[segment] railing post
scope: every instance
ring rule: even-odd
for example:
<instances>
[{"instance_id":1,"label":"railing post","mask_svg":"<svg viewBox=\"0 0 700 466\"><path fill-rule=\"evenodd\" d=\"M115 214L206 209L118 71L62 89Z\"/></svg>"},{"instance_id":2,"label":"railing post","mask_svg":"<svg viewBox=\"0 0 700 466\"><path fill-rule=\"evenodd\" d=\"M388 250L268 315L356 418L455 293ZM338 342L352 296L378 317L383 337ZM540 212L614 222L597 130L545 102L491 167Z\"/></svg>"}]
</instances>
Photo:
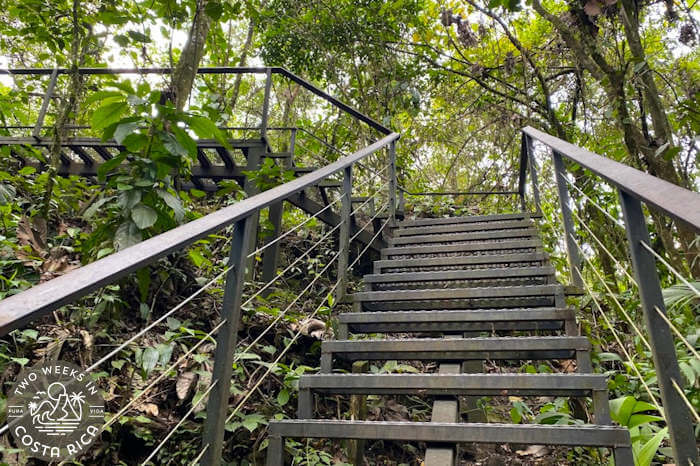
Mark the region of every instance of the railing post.
<instances>
[{"instance_id":1,"label":"railing post","mask_svg":"<svg viewBox=\"0 0 700 466\"><path fill-rule=\"evenodd\" d=\"M397 188L396 173L396 141L392 141L389 146L388 156L389 154L389 187L388 185L389 193L389 225L393 227L396 223L396 192Z\"/></svg>"},{"instance_id":2,"label":"railing post","mask_svg":"<svg viewBox=\"0 0 700 466\"><path fill-rule=\"evenodd\" d=\"M260 169L262 158L266 151L266 145L257 145L247 149L247 160L246 171L256 171ZM260 211L256 210L252 215L246 226L250 231L247 237L248 242L246 246L247 250L251 251L255 250L257 242L257 233L259 222ZM246 176L244 183L244 190L247 199L259 193L259 189L255 182ZM255 258L253 257L248 260L247 265L248 270L246 276L247 280L252 280L254 275L255 269L254 264Z\"/></svg>"},{"instance_id":3,"label":"railing post","mask_svg":"<svg viewBox=\"0 0 700 466\"><path fill-rule=\"evenodd\" d=\"M571 284L579 288L583 288L583 281L580 273L582 260L574 236L574 225L570 205L570 198L564 172L565 168L561 154L553 149L552 154L553 164L558 192L559 201L563 219L564 231L566 238L567 252L571 275Z\"/></svg>"},{"instance_id":4,"label":"railing post","mask_svg":"<svg viewBox=\"0 0 700 466\"><path fill-rule=\"evenodd\" d=\"M531 181L533 192L533 196L536 208L536 213L542 215L540 196L538 184L537 165L534 156L532 138L523 132L523 138L525 142L525 149L530 170Z\"/></svg>"},{"instance_id":5,"label":"railing post","mask_svg":"<svg viewBox=\"0 0 700 466\"><path fill-rule=\"evenodd\" d=\"M527 209L525 198L526 192L526 179L528 162L526 134L522 132L520 155L519 177L518 190L518 194L520 198L521 206L521 211L526 213Z\"/></svg>"},{"instance_id":6,"label":"railing post","mask_svg":"<svg viewBox=\"0 0 700 466\"><path fill-rule=\"evenodd\" d=\"M266 137L268 123L269 109L269 104L271 88L271 68L267 68L266 77L266 81L264 93L263 107L262 111L260 132L261 134L261 139L265 139Z\"/></svg>"},{"instance_id":7,"label":"railing post","mask_svg":"<svg viewBox=\"0 0 700 466\"><path fill-rule=\"evenodd\" d=\"M253 218L249 216L236 222L234 226L228 265L232 267L226 275L223 302L221 312L221 318L227 320L218 331L212 380L218 380L217 384L211 391L207 405L207 416L204 426L202 448L207 448L201 463L210 466L215 466L221 464L221 454L224 436L224 428L229 402L233 360L237 343L237 338L241 317L241 300L245 274L248 239L250 232L249 224Z\"/></svg>"},{"instance_id":8,"label":"railing post","mask_svg":"<svg viewBox=\"0 0 700 466\"><path fill-rule=\"evenodd\" d=\"M650 343L664 410L671 441L675 463L682 466L698 464L698 453L691 416L682 398L673 385L674 380L680 389L684 384L681 377L671 330L659 312L666 314L663 297L655 260L652 254L642 246L643 243L650 247L650 237L640 201L620 188L619 193L634 272L639 289L640 299L649 335Z\"/></svg>"},{"instance_id":9,"label":"railing post","mask_svg":"<svg viewBox=\"0 0 700 466\"><path fill-rule=\"evenodd\" d=\"M50 101L54 91L57 80L58 72L58 68L54 68L50 76L50 79L41 105L36 123L32 132L32 136L36 139L40 139L40 134L47 111L50 104Z\"/></svg>"},{"instance_id":10,"label":"railing post","mask_svg":"<svg viewBox=\"0 0 700 466\"><path fill-rule=\"evenodd\" d=\"M338 282L336 302L341 302L344 298L346 293L349 258L349 250L350 246L349 242L351 226L352 196L352 166L348 166L344 170L343 191L342 195L340 219L342 223L340 228L339 239L339 246L338 269L337 278Z\"/></svg>"}]
</instances>

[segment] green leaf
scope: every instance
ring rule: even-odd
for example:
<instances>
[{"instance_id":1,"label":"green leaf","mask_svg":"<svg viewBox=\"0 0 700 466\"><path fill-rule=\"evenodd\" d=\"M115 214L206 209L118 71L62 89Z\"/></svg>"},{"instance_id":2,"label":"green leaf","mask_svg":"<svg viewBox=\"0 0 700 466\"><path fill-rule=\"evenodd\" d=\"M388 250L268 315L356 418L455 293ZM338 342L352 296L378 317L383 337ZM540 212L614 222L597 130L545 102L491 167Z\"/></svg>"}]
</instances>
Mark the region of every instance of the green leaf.
<instances>
[{"instance_id":1,"label":"green leaf","mask_svg":"<svg viewBox=\"0 0 700 466\"><path fill-rule=\"evenodd\" d=\"M197 145L196 141L189 136L186 132L177 126L173 126L172 131L175 137L178 142L186 151L189 156L194 158L197 154Z\"/></svg>"},{"instance_id":2,"label":"green leaf","mask_svg":"<svg viewBox=\"0 0 700 466\"><path fill-rule=\"evenodd\" d=\"M12 361L20 365L21 366L25 366L29 361L29 359L27 358L21 357L23 358L12 357L11 360Z\"/></svg>"},{"instance_id":3,"label":"green leaf","mask_svg":"<svg viewBox=\"0 0 700 466\"><path fill-rule=\"evenodd\" d=\"M134 207L131 211L131 218L138 228L142 230L150 227L154 225L157 220L158 216L157 212L152 208L141 203Z\"/></svg>"},{"instance_id":4,"label":"green leaf","mask_svg":"<svg viewBox=\"0 0 700 466\"><path fill-rule=\"evenodd\" d=\"M14 187L10 185L0 183L0 204L4 205L8 204L14 200L16 193L16 191Z\"/></svg>"},{"instance_id":5,"label":"green leaf","mask_svg":"<svg viewBox=\"0 0 700 466\"><path fill-rule=\"evenodd\" d=\"M122 144L126 137L132 134L135 130L139 128L139 122L128 122L126 123L119 124L116 128L114 132L113 138L118 144Z\"/></svg>"},{"instance_id":6,"label":"green leaf","mask_svg":"<svg viewBox=\"0 0 700 466\"><path fill-rule=\"evenodd\" d=\"M288 402L290 398L290 396L289 391L285 388L284 388L278 393L277 400L278 404L281 406L285 406Z\"/></svg>"},{"instance_id":7,"label":"green leaf","mask_svg":"<svg viewBox=\"0 0 700 466\"><path fill-rule=\"evenodd\" d=\"M264 425L266 422L266 418L260 414L251 414L244 417L241 423L247 429L252 432L260 425Z\"/></svg>"},{"instance_id":8,"label":"green leaf","mask_svg":"<svg viewBox=\"0 0 700 466\"><path fill-rule=\"evenodd\" d=\"M211 18L216 21L220 18L223 12L223 7L219 2L211 1L206 4L205 9L205 13Z\"/></svg>"},{"instance_id":9,"label":"green leaf","mask_svg":"<svg viewBox=\"0 0 700 466\"><path fill-rule=\"evenodd\" d=\"M151 42L151 38L148 36L140 32L132 30L129 30L127 33L129 37L133 40L137 42L143 43L147 43Z\"/></svg>"},{"instance_id":10,"label":"green leaf","mask_svg":"<svg viewBox=\"0 0 700 466\"><path fill-rule=\"evenodd\" d=\"M105 181L106 177L109 173L120 165L126 158L127 154L126 153L122 153L106 161L97 168L98 179L101 183Z\"/></svg>"},{"instance_id":11,"label":"green leaf","mask_svg":"<svg viewBox=\"0 0 700 466\"><path fill-rule=\"evenodd\" d=\"M123 101L125 97L123 93L119 91L109 90L105 90L99 91L93 93L85 99L85 101L83 105L87 106L95 102L101 101L103 104L120 100Z\"/></svg>"},{"instance_id":12,"label":"green leaf","mask_svg":"<svg viewBox=\"0 0 700 466\"><path fill-rule=\"evenodd\" d=\"M99 199L91 204L89 208L84 211L83 218L85 219L89 219L94 216L97 211L106 203L115 198L111 197L108 197Z\"/></svg>"},{"instance_id":13,"label":"green leaf","mask_svg":"<svg viewBox=\"0 0 700 466\"><path fill-rule=\"evenodd\" d=\"M92 128L99 131L114 123L118 122L121 118L122 114L128 110L128 103L121 101L108 103L96 109L91 118L91 124Z\"/></svg>"},{"instance_id":14,"label":"green leaf","mask_svg":"<svg viewBox=\"0 0 700 466\"><path fill-rule=\"evenodd\" d=\"M172 209L176 220L179 222L183 220L185 214L185 210L179 198L171 193L167 191L159 188L156 192L159 197L164 201L166 205Z\"/></svg>"},{"instance_id":15,"label":"green leaf","mask_svg":"<svg viewBox=\"0 0 700 466\"><path fill-rule=\"evenodd\" d=\"M142 239L141 233L135 223L131 221L126 221L117 228L114 239L114 248L118 251L139 243Z\"/></svg>"},{"instance_id":16,"label":"green leaf","mask_svg":"<svg viewBox=\"0 0 700 466\"><path fill-rule=\"evenodd\" d=\"M147 377L156 366L160 358L160 354L158 350L152 347L147 347L143 352L141 358L141 367L144 371Z\"/></svg>"},{"instance_id":17,"label":"green leaf","mask_svg":"<svg viewBox=\"0 0 700 466\"><path fill-rule=\"evenodd\" d=\"M229 148L228 142L226 140L223 133L219 129L210 119L200 116L192 116L186 121L189 125L190 129L192 129L199 138L208 139L216 139L221 144L228 148Z\"/></svg>"},{"instance_id":18,"label":"green leaf","mask_svg":"<svg viewBox=\"0 0 700 466\"><path fill-rule=\"evenodd\" d=\"M179 157L185 157L189 156L189 152L184 148L173 134L163 132L161 135L163 145L168 152L173 155Z\"/></svg>"},{"instance_id":19,"label":"green leaf","mask_svg":"<svg viewBox=\"0 0 700 466\"><path fill-rule=\"evenodd\" d=\"M667 427L661 430L648 441L644 445L637 453L635 459L635 466L649 466L651 463L661 443L667 435L668 431Z\"/></svg>"}]
</instances>

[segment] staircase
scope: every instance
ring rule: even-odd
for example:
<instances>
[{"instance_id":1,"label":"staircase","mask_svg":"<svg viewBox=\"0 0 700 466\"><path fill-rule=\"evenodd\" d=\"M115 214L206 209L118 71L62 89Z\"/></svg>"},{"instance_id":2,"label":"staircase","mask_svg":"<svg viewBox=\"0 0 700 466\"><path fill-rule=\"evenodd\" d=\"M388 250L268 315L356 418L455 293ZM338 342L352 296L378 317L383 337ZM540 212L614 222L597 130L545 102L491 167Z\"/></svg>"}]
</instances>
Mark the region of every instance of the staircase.
<instances>
[{"instance_id":1,"label":"staircase","mask_svg":"<svg viewBox=\"0 0 700 466\"><path fill-rule=\"evenodd\" d=\"M458 443L534 444L601 447L612 447L617 465L633 465L629 431L610 425L606 376L592 374L590 341L578 335L574 310L566 307L564 287L557 283L531 218L526 214L494 215L399 221L387 246L374 264L374 273L364 277L366 290L352 295L353 312L340 314L338 340L322 342L321 374L302 376L299 382L298 420L270 421L267 466L284 465L284 439L289 437L426 442L425 466L449 466L458 462ZM520 425L486 423L475 404L477 397L502 395L592 397L594 424L576 425ZM315 396L332 395L370 395L424 395L434 398L431 422L381 422L314 419ZM439 363L437 373L391 374L333 373L334 368L346 366L350 361L417 360ZM546 374L484 373L483 361L564 360L576 360L576 373ZM547 333L547 336L519 336L528 332ZM465 410L469 413L465 423L459 414ZM460 395L467 406L459 408ZM401 334L401 339L384 334Z\"/></svg>"}]
</instances>

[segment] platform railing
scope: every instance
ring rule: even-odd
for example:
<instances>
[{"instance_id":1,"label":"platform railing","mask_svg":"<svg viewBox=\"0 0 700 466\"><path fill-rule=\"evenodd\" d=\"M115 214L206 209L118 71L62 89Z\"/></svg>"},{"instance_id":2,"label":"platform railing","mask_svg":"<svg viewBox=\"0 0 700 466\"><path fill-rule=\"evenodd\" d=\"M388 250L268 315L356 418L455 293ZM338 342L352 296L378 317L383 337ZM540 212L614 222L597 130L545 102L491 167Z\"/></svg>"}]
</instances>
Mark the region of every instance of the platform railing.
<instances>
[{"instance_id":1,"label":"platform railing","mask_svg":"<svg viewBox=\"0 0 700 466\"><path fill-rule=\"evenodd\" d=\"M698 465L698 452L693 423L700 424L700 416L685 395L674 342L674 333L690 351L692 356L700 360L699 352L683 336L669 319L663 297L657 260L666 267L699 298L700 291L656 252L650 242L650 234L643 206L669 217L700 233L700 194L678 186L582 148L530 127L522 129L520 158L519 189L523 211L527 210L527 186L532 188L532 201L537 212L542 213L541 189L533 143L538 142L544 145L550 152L561 219L549 220L562 223L572 285L587 292L625 355L627 362L641 382L652 403L658 407L668 426L675 463L681 465ZM625 346L614 324L583 277L584 262L603 286L632 329L651 353L660 389L660 402L650 389ZM605 280L587 256L590 252L582 247L580 237L582 233L593 239L637 288L645 321L646 337L617 299ZM625 234L634 277L627 270L624 258L615 258L576 211L571 188L577 199L597 209ZM617 191L622 214L618 219L585 194L574 182L570 168L566 163L578 165Z\"/></svg>"},{"instance_id":2,"label":"platform railing","mask_svg":"<svg viewBox=\"0 0 700 466\"><path fill-rule=\"evenodd\" d=\"M219 321L190 348L152 380L144 380L145 386L108 419L105 429L135 408L154 387L166 378L207 341L216 340L211 381L199 398L141 463L146 464L157 463L159 452L206 399L206 418L204 422L201 449L192 463L215 465L221 463L226 425L240 413L246 402L303 333L301 328L277 353L275 360L257 380L251 381L253 388L230 409L230 388L234 364L269 332L305 296L314 295L319 303L305 318L312 319L323 310L342 300L348 283L348 275L371 247L383 244L383 237L395 220L396 198L396 143L400 136L282 68L204 68L200 72L265 73L269 84L270 74L277 73L295 82L384 136L366 147L323 164L311 172L175 228L0 301L0 336L32 323L146 266L158 266L159 259L184 251L196 242L213 234L225 232L231 227L229 255L223 270L193 293L103 355L85 370L91 372L139 342L141 338L207 291L221 284L223 292ZM303 260L333 239L333 235L339 235L338 248L300 292L244 350L238 340L242 311ZM307 189L340 175L344 184L339 195L316 213L284 232L279 230L261 246L256 248L257 217L263 209L279 206L293 196L305 196ZM339 205L338 221L301 255L279 272L275 266L257 290L250 290L246 280L246 271L252 258L280 245L283 239L301 228L308 228L310 221L332 214ZM353 258L349 247L361 234L365 234L364 247ZM359 215L374 200L384 205L362 218L370 218L362 223ZM353 206L353 192L369 193L368 199L358 206ZM330 276L335 268L335 282L329 289L322 288L320 278ZM105 74L135 71L125 70L89 69L80 73ZM294 140L298 128L284 128L290 132L291 154L294 154ZM268 128L264 117L259 129L261 140L265 140ZM360 169L365 173L360 184L353 183L354 171ZM48 73L44 70L11 70L16 74ZM169 73L169 68L145 70L154 73ZM68 71L60 70L47 72L54 78ZM1 435L13 427L11 422L0 428ZM366 175L369 165L382 167ZM43 121L35 128L43 129Z\"/></svg>"}]
</instances>

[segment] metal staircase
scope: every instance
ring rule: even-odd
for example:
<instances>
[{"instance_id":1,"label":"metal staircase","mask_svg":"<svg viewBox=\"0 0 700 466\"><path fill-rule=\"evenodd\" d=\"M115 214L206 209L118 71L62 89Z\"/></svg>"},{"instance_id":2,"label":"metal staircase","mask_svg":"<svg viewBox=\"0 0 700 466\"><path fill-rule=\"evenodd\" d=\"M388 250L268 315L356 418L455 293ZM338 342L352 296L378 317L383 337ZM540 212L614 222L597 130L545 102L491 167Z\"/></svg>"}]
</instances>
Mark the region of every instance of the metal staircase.
<instances>
[{"instance_id":1,"label":"metal staircase","mask_svg":"<svg viewBox=\"0 0 700 466\"><path fill-rule=\"evenodd\" d=\"M413 441L428 442L424 464L438 466L455 464L459 459L456 445L463 443L498 443L612 447L617 465L633 465L629 430L612 426L609 413L606 376L592 374L589 340L578 335L573 309L565 307L565 288L557 282L530 216L525 213L400 221L372 274L364 277L366 290L352 295L353 312L340 314L338 340L322 342L321 374L301 376L297 420L270 421L267 466L284 465L284 441L285 437ZM592 397L593 425L514 425L482 422L481 413L472 410L466 423L462 421L457 397L501 396L506 395ZM431 422L381 422L314 419L315 405L323 395L371 395L417 395L434 397ZM415 360L439 362L437 373L409 374L353 374L334 372L347 362L364 360ZM557 374L485 374L482 361L554 360L575 359L577 373ZM519 336L532 331L551 333L547 336ZM400 339L386 334L402 334Z\"/></svg>"}]
</instances>

